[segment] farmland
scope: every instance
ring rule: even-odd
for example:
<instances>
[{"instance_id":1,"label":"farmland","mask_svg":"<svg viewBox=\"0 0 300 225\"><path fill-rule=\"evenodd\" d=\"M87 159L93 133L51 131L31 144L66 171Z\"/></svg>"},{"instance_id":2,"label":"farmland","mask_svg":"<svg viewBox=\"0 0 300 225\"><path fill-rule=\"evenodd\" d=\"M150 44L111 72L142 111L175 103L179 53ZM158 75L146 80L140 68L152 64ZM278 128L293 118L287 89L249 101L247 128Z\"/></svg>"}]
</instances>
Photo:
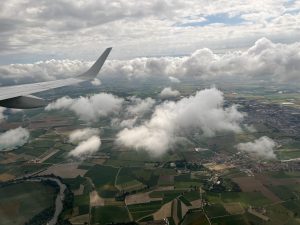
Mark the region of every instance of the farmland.
<instances>
[{"instance_id":1,"label":"farmland","mask_svg":"<svg viewBox=\"0 0 300 225\"><path fill-rule=\"evenodd\" d=\"M123 120L127 115L126 106L130 104L130 93L141 97L152 97L155 101L152 109L137 119L136 125L142 125L151 118L154 108L165 101L157 96L166 81L162 78L160 82L140 82L138 87L125 79L121 85L111 81L98 87L91 87L89 91L79 87L80 95L111 91L124 101L124 110L91 122L84 121L68 110L47 111L36 109L22 112L22 116L17 113L12 115L12 120L3 121L2 131L22 125L30 130L30 137L27 143L8 152L0 152L0 183L5 184L17 178L21 179L27 176L55 176L65 183L72 194L62 217L75 224L86 223L92 225L131 222L150 222L155 219L160 223L173 225L245 225L282 225L284 220L287 225L300 224L300 175L298 162L289 160L299 157L299 139L291 130L297 131L297 113L294 109L269 104L276 102L283 102L282 96L275 93L273 98L269 92L266 98L257 98L257 93L241 89L236 90L237 94L232 94L232 90L224 90L224 104L229 107L239 105L238 109L243 113L246 124L241 125L241 132L217 132L213 135L202 135L202 130L183 131L171 138L169 149L157 156L147 149L122 146L117 142L117 134L123 129L113 122L117 119ZM1 220L6 224L21 224L25 221L34 217L40 212L37 208L44 209L53 204L54 190L48 187L23 183L0 190L1 201L0 206ZM101 145L98 151L83 157L71 157L70 152L79 145L70 142L69 136L73 131L84 128L98 128L101 139ZM267 136L276 142L277 146L273 151L276 158L268 159L256 158L244 151L238 151L236 144L253 141L262 136ZM183 95L175 99L177 102L207 85L200 82L192 83L184 79L180 85L174 84ZM78 90L69 96L79 97ZM60 90L62 94L66 94L66 90ZM291 123L286 113L290 113ZM273 120L273 115L280 115ZM259 93L265 92L259 88ZM285 96L295 96L290 93ZM14 197L12 193L17 193Z\"/></svg>"},{"instance_id":2,"label":"farmland","mask_svg":"<svg viewBox=\"0 0 300 225\"><path fill-rule=\"evenodd\" d=\"M30 219L35 215L39 213L45 209L52 206L54 204L54 200L56 196L56 192L52 187L39 183L27 182L22 183L14 184L0 188L0 195L1 199L0 206L0 210L1 224L5 225L22 224L26 222Z\"/></svg>"}]
</instances>

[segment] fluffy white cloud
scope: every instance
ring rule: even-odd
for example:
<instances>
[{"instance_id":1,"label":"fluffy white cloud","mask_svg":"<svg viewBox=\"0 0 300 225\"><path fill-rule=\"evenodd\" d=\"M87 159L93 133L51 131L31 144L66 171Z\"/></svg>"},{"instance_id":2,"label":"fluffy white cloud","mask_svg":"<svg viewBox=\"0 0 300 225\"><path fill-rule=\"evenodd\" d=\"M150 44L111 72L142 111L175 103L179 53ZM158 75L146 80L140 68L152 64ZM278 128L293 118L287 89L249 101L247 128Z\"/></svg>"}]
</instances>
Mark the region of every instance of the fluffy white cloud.
<instances>
[{"instance_id":1,"label":"fluffy white cloud","mask_svg":"<svg viewBox=\"0 0 300 225\"><path fill-rule=\"evenodd\" d=\"M21 127L17 127L19 128L9 130L1 134L0 135L0 151L3 150L9 150L14 148L20 146L24 145L28 140L30 135L29 131L26 129Z\"/></svg>"},{"instance_id":2,"label":"fluffy white cloud","mask_svg":"<svg viewBox=\"0 0 300 225\"><path fill-rule=\"evenodd\" d=\"M106 62L102 72L103 76L113 77L126 76L129 78L153 76L165 76L174 81L183 77L195 77L203 79L238 78L243 79L255 79L259 80L266 79L270 79L276 82L300 82L299 72L300 68L300 43L286 44L274 43L264 37L256 41L252 47L242 51L229 51L222 54L216 54L211 49L205 48L197 50L188 56L180 57L163 57L137 58L130 60L112 60ZM63 60L50 60L52 61L41 62L30 64L16 64L0 66L0 74L4 74L0 78L0 83L10 83L14 82L19 83L27 81L35 81L50 80L69 77L79 73L87 69L91 64L90 62Z\"/></svg>"},{"instance_id":3,"label":"fluffy white cloud","mask_svg":"<svg viewBox=\"0 0 300 225\"><path fill-rule=\"evenodd\" d=\"M113 61L109 63L106 68L106 74L113 75L117 73L131 77L147 76L152 75L162 75L175 77L179 78L184 76L197 77L204 79L216 79L230 77L254 79L271 79L276 82L300 81L299 71L300 67L299 60L300 62L300 43L286 44L274 43L264 37L255 42L253 46L244 51L234 51L223 54L214 54L213 51L207 48L197 50L189 56L183 57L142 58L138 58L127 61Z\"/></svg>"},{"instance_id":4,"label":"fluffy white cloud","mask_svg":"<svg viewBox=\"0 0 300 225\"><path fill-rule=\"evenodd\" d=\"M180 83L181 82L178 78L171 76L169 76L170 81L173 83Z\"/></svg>"},{"instance_id":5,"label":"fluffy white cloud","mask_svg":"<svg viewBox=\"0 0 300 225\"><path fill-rule=\"evenodd\" d=\"M91 84L95 86L100 86L101 85L101 81L99 79L95 78L95 79L91 81Z\"/></svg>"},{"instance_id":6,"label":"fluffy white cloud","mask_svg":"<svg viewBox=\"0 0 300 225\"><path fill-rule=\"evenodd\" d=\"M132 96L127 99L127 105L124 104L124 111L122 121L120 118L116 118L112 119L112 126L120 127L121 128L126 128L124 127L130 128L134 126L137 123L138 119L142 118L145 114L151 112L151 111L155 104L155 100L149 97L144 99L139 98L135 96Z\"/></svg>"},{"instance_id":7,"label":"fluffy white cloud","mask_svg":"<svg viewBox=\"0 0 300 225\"><path fill-rule=\"evenodd\" d=\"M224 132L228 131L233 132L241 132L240 123L244 116L238 111L235 105L227 108L223 107L224 100L222 92L214 88L201 90L192 96L184 98L176 102L165 102L157 106L149 121L147 121L140 125L129 129L125 128L117 134L117 138L116 142L121 145L131 148L140 149L144 149L152 153L157 156L163 154L174 142L179 135L195 130L202 132L205 136L212 136L216 134L216 132Z\"/></svg>"},{"instance_id":8,"label":"fluffy white cloud","mask_svg":"<svg viewBox=\"0 0 300 225\"><path fill-rule=\"evenodd\" d=\"M263 158L268 159L275 159L276 157L275 153L274 155L274 150L277 144L270 138L266 136L264 136L257 139L252 142L242 143L241 143L236 146L238 150L246 152L254 156Z\"/></svg>"},{"instance_id":9,"label":"fluffy white cloud","mask_svg":"<svg viewBox=\"0 0 300 225\"><path fill-rule=\"evenodd\" d=\"M85 62L77 60L50 60L46 61L39 61L35 63L29 64L13 64L0 66L0 72L1 76L0 83L5 84L18 83L33 82L37 82L53 80L57 79L73 77L77 75L86 70L92 64L89 62Z\"/></svg>"},{"instance_id":10,"label":"fluffy white cloud","mask_svg":"<svg viewBox=\"0 0 300 225\"><path fill-rule=\"evenodd\" d=\"M124 100L115 96L111 94L103 93L99 93L101 94L97 94L87 97L81 97L74 99L68 97L64 97L59 99L54 102L50 103L45 109L49 111L52 110L67 109L73 111L81 119L87 121L96 121L98 118L106 116L112 113L118 112L121 108Z\"/></svg>"},{"instance_id":11,"label":"fluffy white cloud","mask_svg":"<svg viewBox=\"0 0 300 225\"><path fill-rule=\"evenodd\" d=\"M70 151L69 156L71 156L79 158L83 158L90 155L94 153L99 149L101 145L101 141L99 137L97 136L93 136L84 141L80 142L76 148Z\"/></svg>"},{"instance_id":12,"label":"fluffy white cloud","mask_svg":"<svg viewBox=\"0 0 300 225\"><path fill-rule=\"evenodd\" d=\"M86 140L91 137L97 135L99 135L100 131L99 129L95 128L86 128L82 129L78 129L74 131L72 131L69 135L69 141L73 143L79 142L85 140Z\"/></svg>"},{"instance_id":13,"label":"fluffy white cloud","mask_svg":"<svg viewBox=\"0 0 300 225\"><path fill-rule=\"evenodd\" d=\"M165 98L176 97L180 95L180 92L178 90L174 90L170 87L166 87L168 88L165 88L161 91L159 95L160 95L161 98Z\"/></svg>"},{"instance_id":14,"label":"fluffy white cloud","mask_svg":"<svg viewBox=\"0 0 300 225\"><path fill-rule=\"evenodd\" d=\"M149 97L145 99L141 99L134 96L133 96L129 98L130 102L130 104L127 108L126 111L131 115L140 115L138 116L145 114L143 113L149 112L152 107L154 106L155 102L155 100Z\"/></svg>"}]
</instances>

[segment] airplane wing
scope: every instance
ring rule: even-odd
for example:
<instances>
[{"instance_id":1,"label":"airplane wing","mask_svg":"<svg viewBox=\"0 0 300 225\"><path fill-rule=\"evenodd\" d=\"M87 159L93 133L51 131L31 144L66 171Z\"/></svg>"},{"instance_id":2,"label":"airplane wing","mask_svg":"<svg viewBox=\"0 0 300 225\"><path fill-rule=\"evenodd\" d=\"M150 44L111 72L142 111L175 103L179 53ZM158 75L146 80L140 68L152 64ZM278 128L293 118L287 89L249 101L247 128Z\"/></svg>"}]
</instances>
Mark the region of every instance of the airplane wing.
<instances>
[{"instance_id":1,"label":"airplane wing","mask_svg":"<svg viewBox=\"0 0 300 225\"><path fill-rule=\"evenodd\" d=\"M48 90L65 86L73 85L85 81L94 79L97 75L102 67L112 48L107 48L94 64L92 66L89 70L82 74L77 77L59 80L28 84L8 86L4 87L0 87L0 106L11 108L17 108L22 109L42 107L48 103L45 100L31 95L32 94Z\"/></svg>"}]
</instances>

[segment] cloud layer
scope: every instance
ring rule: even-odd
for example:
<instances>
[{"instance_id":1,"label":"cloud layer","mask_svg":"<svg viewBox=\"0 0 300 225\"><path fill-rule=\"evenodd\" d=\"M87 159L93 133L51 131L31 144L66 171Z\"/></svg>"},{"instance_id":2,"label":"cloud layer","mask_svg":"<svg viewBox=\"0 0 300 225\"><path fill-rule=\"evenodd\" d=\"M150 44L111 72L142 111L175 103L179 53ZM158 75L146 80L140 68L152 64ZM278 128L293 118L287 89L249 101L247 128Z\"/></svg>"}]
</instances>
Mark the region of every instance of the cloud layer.
<instances>
[{"instance_id":1,"label":"cloud layer","mask_svg":"<svg viewBox=\"0 0 300 225\"><path fill-rule=\"evenodd\" d=\"M197 50L189 56L183 57L144 58L138 58L128 61L112 61L107 65L105 74L115 75L117 73L131 77L163 75L170 77L174 77L178 78L187 76L190 77L196 77L204 79L234 78L247 79L270 79L276 82L300 81L299 71L300 69L300 43L288 44L276 44L265 38L261 38L253 46L244 51L238 51L228 52L222 55L213 53L213 51L207 48Z\"/></svg>"},{"instance_id":2,"label":"cloud layer","mask_svg":"<svg viewBox=\"0 0 300 225\"><path fill-rule=\"evenodd\" d=\"M47 111L54 110L58 110L65 109L73 111L79 118L85 121L96 121L98 118L103 117L115 112L118 112L121 108L124 100L115 96L111 94L103 93L99 93L101 94L96 94L89 97L81 97L74 99L67 97L63 97L51 103L45 108Z\"/></svg>"},{"instance_id":3,"label":"cloud layer","mask_svg":"<svg viewBox=\"0 0 300 225\"><path fill-rule=\"evenodd\" d=\"M256 41L253 46L243 51L229 51L223 54L216 54L210 49L206 48L198 49L188 56L180 57L163 57L137 58L130 60L112 60L107 62L103 68L102 75L110 77L115 77L124 76L130 78L165 76L173 82L177 82L184 77L193 77L207 80L211 80L229 78L237 78L242 80L249 79L263 80L264 79L276 82L300 82L300 77L299 73L300 67L300 43L286 44L274 43L264 37ZM15 83L49 80L73 76L87 69L91 64L91 62L64 60L49 60L51 61L39 62L32 64L16 64L0 66L0 83L4 84L17 82Z\"/></svg>"},{"instance_id":4,"label":"cloud layer","mask_svg":"<svg viewBox=\"0 0 300 225\"><path fill-rule=\"evenodd\" d=\"M49 1L43 0L14 0L12 1L3 1L0 11L1 18L0 25L0 57L11 62L11 58L30 61L34 58L45 58L51 56L59 59L63 56L76 57L88 57L95 54L97 44L100 49L113 44L116 48L115 56L124 58L141 55L147 56L154 55L181 55L204 46L214 47L223 49L229 46L245 46L259 37L267 36L275 40L291 41L299 39L299 11L300 7L298 1L279 0L265 0L262 5L261 1L237 0L233 2L224 0L216 1L207 1L189 0L185 1L171 0L154 0L150 1L124 0L99 1L95 0L86 1L58 0Z\"/></svg>"},{"instance_id":5,"label":"cloud layer","mask_svg":"<svg viewBox=\"0 0 300 225\"><path fill-rule=\"evenodd\" d=\"M238 150L246 152L254 156L266 159L275 159L276 157L274 150L277 144L270 138L266 136L264 136L257 139L252 142L242 143L241 143L236 146Z\"/></svg>"},{"instance_id":6,"label":"cloud layer","mask_svg":"<svg viewBox=\"0 0 300 225\"><path fill-rule=\"evenodd\" d=\"M162 154L168 150L176 140L176 137L196 130L207 136L212 136L219 132L241 132L240 123L244 116L238 111L235 105L227 108L223 107L224 100L222 92L214 88L198 91L195 95L181 99L177 102L170 101L157 106L149 120L138 126L131 128L126 128L118 133L116 142L129 148L140 149L144 149L157 156Z\"/></svg>"},{"instance_id":7,"label":"cloud layer","mask_svg":"<svg viewBox=\"0 0 300 225\"><path fill-rule=\"evenodd\" d=\"M9 130L1 134L0 135L0 151L6 150L10 150L23 145L28 141L30 134L28 130L24 128L20 127L17 127L19 128Z\"/></svg>"}]
</instances>

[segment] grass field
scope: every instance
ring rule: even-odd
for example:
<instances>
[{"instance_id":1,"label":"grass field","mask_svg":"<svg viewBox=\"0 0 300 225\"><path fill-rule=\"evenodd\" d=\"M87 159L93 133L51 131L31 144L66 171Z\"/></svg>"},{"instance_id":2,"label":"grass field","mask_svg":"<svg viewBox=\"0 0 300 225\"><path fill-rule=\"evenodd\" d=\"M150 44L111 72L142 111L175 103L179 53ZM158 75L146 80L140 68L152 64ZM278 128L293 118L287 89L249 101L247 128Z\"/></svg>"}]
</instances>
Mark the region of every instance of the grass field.
<instances>
[{"instance_id":1,"label":"grass field","mask_svg":"<svg viewBox=\"0 0 300 225\"><path fill-rule=\"evenodd\" d=\"M77 178L73 178L63 179L63 182L68 185L69 185L69 187L73 190L75 190L79 188L80 186L80 184L84 184L86 181L86 179L80 176L75 177Z\"/></svg>"},{"instance_id":2,"label":"grass field","mask_svg":"<svg viewBox=\"0 0 300 225\"><path fill-rule=\"evenodd\" d=\"M271 201L265 197L259 192L251 192L247 193L239 192L228 192L226 193L219 194L213 193L206 193L205 197L206 196L208 200L212 203L223 203L240 202L243 207L246 207L250 205L253 206L261 206L266 205L271 203Z\"/></svg>"},{"instance_id":3,"label":"grass field","mask_svg":"<svg viewBox=\"0 0 300 225\"><path fill-rule=\"evenodd\" d=\"M186 188L195 187L193 186L199 187L201 184L200 180L196 179L191 179L191 178L190 174L187 174L183 175L175 176L175 188Z\"/></svg>"},{"instance_id":4,"label":"grass field","mask_svg":"<svg viewBox=\"0 0 300 225\"><path fill-rule=\"evenodd\" d=\"M196 200L200 198L200 194L199 191L190 191L188 192L183 195L188 201L192 201Z\"/></svg>"},{"instance_id":5,"label":"grass field","mask_svg":"<svg viewBox=\"0 0 300 225\"><path fill-rule=\"evenodd\" d=\"M90 177L97 188L101 186L108 185L113 185L115 180L115 177L117 173L118 169L113 167L98 165L94 165L85 175L86 177Z\"/></svg>"},{"instance_id":6,"label":"grass field","mask_svg":"<svg viewBox=\"0 0 300 225\"><path fill-rule=\"evenodd\" d=\"M294 190L288 186L279 185L277 186L269 186L268 188L281 199L284 200L288 200L295 199L296 197L296 196L293 192Z\"/></svg>"},{"instance_id":7,"label":"grass field","mask_svg":"<svg viewBox=\"0 0 300 225\"><path fill-rule=\"evenodd\" d=\"M242 215L234 215L230 216L221 218L217 218L211 219L212 224L223 225L247 225L249 224L246 217Z\"/></svg>"},{"instance_id":8,"label":"grass field","mask_svg":"<svg viewBox=\"0 0 300 225\"><path fill-rule=\"evenodd\" d=\"M23 164L25 165L16 166L12 167L9 171L9 173L11 173L17 177L23 175L28 174L32 174L30 173L36 172L43 169L47 167L49 165L41 164Z\"/></svg>"},{"instance_id":9,"label":"grass field","mask_svg":"<svg viewBox=\"0 0 300 225\"><path fill-rule=\"evenodd\" d=\"M69 152L63 151L59 151L45 161L45 163L49 163L53 164L62 162L62 161L66 160L68 153Z\"/></svg>"},{"instance_id":10,"label":"grass field","mask_svg":"<svg viewBox=\"0 0 300 225\"><path fill-rule=\"evenodd\" d=\"M187 206L191 206L191 205L190 201L185 198L184 196L180 196L179 199L181 201Z\"/></svg>"},{"instance_id":11,"label":"grass field","mask_svg":"<svg viewBox=\"0 0 300 225\"><path fill-rule=\"evenodd\" d=\"M182 221L182 225L210 225L209 221L207 219L203 213L204 212L195 212L193 213L188 213L185 217L183 223Z\"/></svg>"},{"instance_id":12,"label":"grass field","mask_svg":"<svg viewBox=\"0 0 300 225\"><path fill-rule=\"evenodd\" d=\"M271 173L267 174L273 178L300 178L300 171L286 172L288 171L279 171L277 172L269 172Z\"/></svg>"},{"instance_id":13,"label":"grass field","mask_svg":"<svg viewBox=\"0 0 300 225\"><path fill-rule=\"evenodd\" d=\"M162 207L162 202L160 201L155 201L153 202L141 204L136 204L128 206L128 208L131 214L135 220L136 220L143 217L151 214L155 212L160 209L161 205Z\"/></svg>"},{"instance_id":14,"label":"grass field","mask_svg":"<svg viewBox=\"0 0 300 225\"><path fill-rule=\"evenodd\" d=\"M102 206L100 207L96 207L92 209L92 224L100 224L117 223L122 223L131 221L129 219L128 213L125 207L111 206Z\"/></svg>"},{"instance_id":15,"label":"grass field","mask_svg":"<svg viewBox=\"0 0 300 225\"><path fill-rule=\"evenodd\" d=\"M79 209L79 215L82 215L88 213L89 211L90 198L88 193L85 193L85 194L77 196L74 196L74 208L78 207Z\"/></svg>"},{"instance_id":16,"label":"grass field","mask_svg":"<svg viewBox=\"0 0 300 225\"><path fill-rule=\"evenodd\" d=\"M285 160L289 159L300 158L300 150L298 149L281 149L281 150L276 152L277 158L281 160Z\"/></svg>"},{"instance_id":17,"label":"grass field","mask_svg":"<svg viewBox=\"0 0 300 225\"><path fill-rule=\"evenodd\" d=\"M170 190L166 191L154 191L148 195L153 198L163 198L163 204L164 204L170 201L183 194L183 191L181 190Z\"/></svg>"},{"instance_id":18,"label":"grass field","mask_svg":"<svg viewBox=\"0 0 300 225\"><path fill-rule=\"evenodd\" d=\"M142 183L136 180L133 180L123 183L117 185L117 187L123 191L128 192L140 190L145 188L146 186Z\"/></svg>"},{"instance_id":19,"label":"grass field","mask_svg":"<svg viewBox=\"0 0 300 225\"><path fill-rule=\"evenodd\" d=\"M117 185L122 186L128 187L131 186L136 186L136 187L140 186L142 189L145 185L150 187L156 185L158 181L159 176L155 174L155 170L151 169L146 169L142 167L123 167L120 171L117 181Z\"/></svg>"},{"instance_id":20,"label":"grass field","mask_svg":"<svg viewBox=\"0 0 300 225\"><path fill-rule=\"evenodd\" d=\"M205 210L209 218L217 217L226 215L230 215L229 214L225 209L222 204L212 204L212 205L205 207Z\"/></svg>"},{"instance_id":21,"label":"grass field","mask_svg":"<svg viewBox=\"0 0 300 225\"><path fill-rule=\"evenodd\" d=\"M0 211L1 225L23 224L37 214L54 204L55 197L56 195L55 191L52 187L41 184L43 183L31 182L25 182L23 183L15 184L8 186L0 188L0 200L1 198L0 207Z\"/></svg>"},{"instance_id":22,"label":"grass field","mask_svg":"<svg viewBox=\"0 0 300 225\"><path fill-rule=\"evenodd\" d=\"M117 193L119 192L118 190L115 186L111 185L106 185L96 188L96 190L101 197L106 198L114 198Z\"/></svg>"}]
</instances>

